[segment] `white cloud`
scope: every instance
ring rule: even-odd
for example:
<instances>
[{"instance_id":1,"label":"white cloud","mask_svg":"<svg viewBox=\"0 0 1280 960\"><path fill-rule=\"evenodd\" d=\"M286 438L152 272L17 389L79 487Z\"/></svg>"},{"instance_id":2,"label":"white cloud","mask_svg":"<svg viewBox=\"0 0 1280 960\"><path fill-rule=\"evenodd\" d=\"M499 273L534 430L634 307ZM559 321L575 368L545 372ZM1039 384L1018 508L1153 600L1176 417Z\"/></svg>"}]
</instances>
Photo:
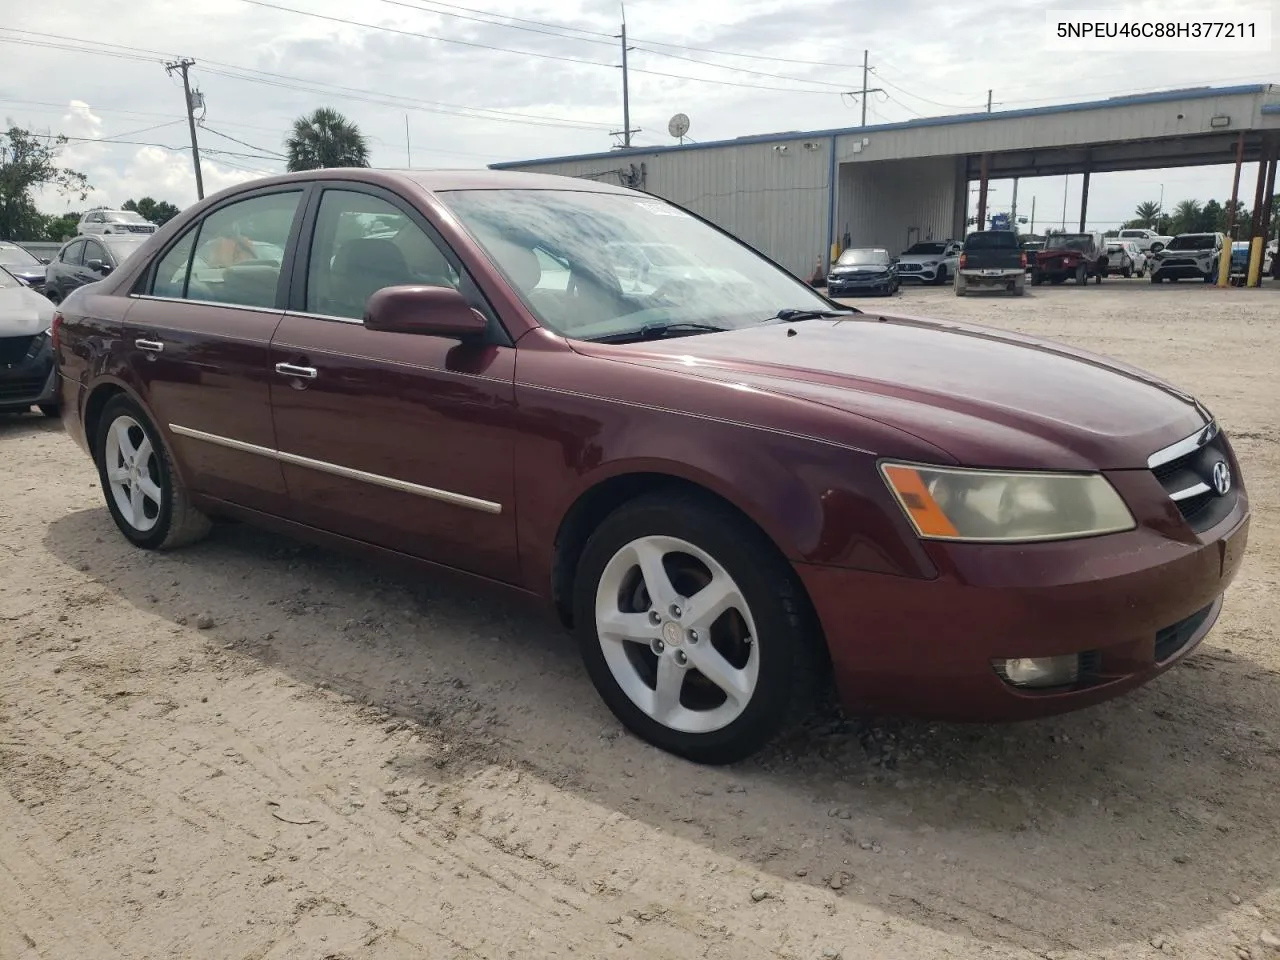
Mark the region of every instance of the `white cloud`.
<instances>
[{"instance_id":1,"label":"white cloud","mask_svg":"<svg viewBox=\"0 0 1280 960\"><path fill-rule=\"evenodd\" d=\"M534 0L517 11L524 20L570 23L581 29L571 38L552 36L534 23L480 24L486 17L420 0L268 0L281 6L474 44L467 46L307 17L238 0L132 0L103 15L98 0L61 0L56 28L37 5L7 10L3 28L59 33L197 60L191 76L208 100L202 141L206 193L281 167L282 141L292 119L319 106L335 106L369 135L374 165L404 165L406 114L414 166L480 166L494 160L606 150L622 121L616 0ZM1045 3L1035 0L973 0L964 4L919 0L809 0L799 7L776 0L708 0L694 7L683 0L633 0L628 4L632 122L641 144L669 143L666 121L677 110L691 115L693 137L701 141L762 132L855 124L861 108L839 92L859 86L863 46L871 50L872 85L886 88L867 105L869 122L901 120L983 107L990 88L999 109L1108 96L1133 89L1280 80L1273 55L1121 54L1044 55L1042 37ZM63 43L24 35L25 44L0 43L0 111L24 126L92 139L67 145L63 162L87 173L96 191L84 204L45 194L39 202L50 211L150 195L184 206L196 199L180 83L154 60L119 59L32 45L28 42ZM1099 222L1126 218L1137 201L1156 197L1164 183L1166 207L1185 197L1226 197L1230 174L1214 169L1095 176L1091 186L1091 213ZM1062 180L1023 184L1020 209L1036 194L1039 208L1061 213ZM1187 0L1139 0L1169 16L1201 9ZM826 66L724 56L689 46L840 65ZM225 65L289 75L247 80ZM315 92L316 84L339 85L371 93ZM529 52L598 63L593 65L529 56ZM731 72L691 60L733 65L750 72ZM1215 17L1249 5L1228 1ZM515 121L537 116L559 118L542 124ZM109 144L104 138L162 145ZM797 90L784 93L731 83ZM711 85L693 76L732 82Z\"/></svg>"}]
</instances>

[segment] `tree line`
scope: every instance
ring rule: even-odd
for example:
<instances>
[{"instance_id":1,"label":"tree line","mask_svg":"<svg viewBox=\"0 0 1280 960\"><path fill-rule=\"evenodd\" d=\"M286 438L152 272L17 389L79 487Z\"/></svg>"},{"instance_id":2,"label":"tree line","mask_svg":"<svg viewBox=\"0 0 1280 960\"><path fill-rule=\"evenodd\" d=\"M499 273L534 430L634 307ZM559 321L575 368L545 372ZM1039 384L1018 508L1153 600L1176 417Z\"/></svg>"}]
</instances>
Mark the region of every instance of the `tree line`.
<instances>
[{"instance_id":1,"label":"tree line","mask_svg":"<svg viewBox=\"0 0 1280 960\"><path fill-rule=\"evenodd\" d=\"M68 140L64 135L46 136L14 125L0 133L0 240L19 240L33 242L61 242L75 236L83 211L49 214L39 211L32 196L40 190L51 189L72 203L85 200L92 188L85 174L60 164L59 157ZM333 167L369 167L368 141L355 124L333 108L321 108L296 119L284 140L287 170L298 171ZM120 208L133 211L159 225L177 216L181 208L170 202L145 196L125 201Z\"/></svg>"},{"instance_id":2,"label":"tree line","mask_svg":"<svg viewBox=\"0 0 1280 960\"><path fill-rule=\"evenodd\" d=\"M1228 232L1229 201L1225 204L1213 199L1203 203L1195 199L1187 199L1179 202L1171 212L1163 212L1158 201L1146 201L1137 205L1134 218L1124 223L1122 227L1108 232L1110 236L1116 235L1119 229L1145 228L1154 230L1163 235L1175 235L1189 233ZM1236 200L1233 234L1235 239L1245 239L1251 223L1252 213L1243 201ZM1271 231L1273 236L1280 231L1280 193L1273 199Z\"/></svg>"}]
</instances>

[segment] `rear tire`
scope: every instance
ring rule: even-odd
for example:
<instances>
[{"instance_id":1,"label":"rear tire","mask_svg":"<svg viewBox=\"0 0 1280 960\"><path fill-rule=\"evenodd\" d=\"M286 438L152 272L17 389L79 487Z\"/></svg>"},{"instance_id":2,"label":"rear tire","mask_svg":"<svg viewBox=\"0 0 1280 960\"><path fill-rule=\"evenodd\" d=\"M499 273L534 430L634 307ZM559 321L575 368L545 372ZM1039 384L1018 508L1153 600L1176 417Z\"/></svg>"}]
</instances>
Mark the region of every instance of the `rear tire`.
<instances>
[{"instance_id":1,"label":"rear tire","mask_svg":"<svg viewBox=\"0 0 1280 960\"><path fill-rule=\"evenodd\" d=\"M578 567L574 590L576 632L587 672L610 710L633 733L660 748L699 763L726 765L750 755L771 739L786 722L800 719L814 707L823 663L813 617L793 572L770 541L731 509L711 499L683 493L650 494L623 505L605 519L586 542ZM700 608L699 597L709 590L724 598Z\"/></svg>"},{"instance_id":2,"label":"rear tire","mask_svg":"<svg viewBox=\"0 0 1280 960\"><path fill-rule=\"evenodd\" d=\"M94 448L100 481L109 511L122 534L136 546L145 549L171 549L198 541L212 528L209 518L192 506L188 493L157 430L140 407L127 396L119 395L108 402L101 417Z\"/></svg>"}]
</instances>

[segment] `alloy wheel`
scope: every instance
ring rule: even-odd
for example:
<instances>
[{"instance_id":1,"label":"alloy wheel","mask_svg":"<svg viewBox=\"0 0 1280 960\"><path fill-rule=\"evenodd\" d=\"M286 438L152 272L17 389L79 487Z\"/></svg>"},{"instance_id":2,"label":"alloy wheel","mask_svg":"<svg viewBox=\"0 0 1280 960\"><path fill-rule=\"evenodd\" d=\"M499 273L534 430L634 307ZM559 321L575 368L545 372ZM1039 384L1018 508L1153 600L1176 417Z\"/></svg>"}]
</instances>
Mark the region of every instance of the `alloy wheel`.
<instances>
[{"instance_id":1,"label":"alloy wheel","mask_svg":"<svg viewBox=\"0 0 1280 960\"><path fill-rule=\"evenodd\" d=\"M722 565L706 551L686 541L668 536L644 536L623 545L606 564L595 591L595 620L603 658L622 692L646 715L669 730L703 735L726 728L743 714L756 692L760 661L754 620L742 590Z\"/></svg>"},{"instance_id":2,"label":"alloy wheel","mask_svg":"<svg viewBox=\"0 0 1280 960\"><path fill-rule=\"evenodd\" d=\"M163 498L156 452L149 437L137 420L123 413L113 421L106 438L105 453L105 467L109 490L121 517L138 533L146 533L154 528L160 517Z\"/></svg>"}]
</instances>

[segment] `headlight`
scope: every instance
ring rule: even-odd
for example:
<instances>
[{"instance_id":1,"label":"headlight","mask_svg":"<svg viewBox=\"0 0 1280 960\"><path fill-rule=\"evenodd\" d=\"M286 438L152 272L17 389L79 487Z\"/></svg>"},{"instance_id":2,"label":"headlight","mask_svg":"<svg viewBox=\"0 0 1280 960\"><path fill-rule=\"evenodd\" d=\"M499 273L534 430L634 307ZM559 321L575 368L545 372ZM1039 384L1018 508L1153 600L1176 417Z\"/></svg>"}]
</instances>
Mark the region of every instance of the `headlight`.
<instances>
[{"instance_id":1,"label":"headlight","mask_svg":"<svg viewBox=\"0 0 1280 960\"><path fill-rule=\"evenodd\" d=\"M1130 530L1136 525L1131 513L1114 488L1101 474L1001 472L882 463L882 475L919 536L926 539L998 542L1019 542L1070 539Z\"/></svg>"},{"instance_id":2,"label":"headlight","mask_svg":"<svg viewBox=\"0 0 1280 960\"><path fill-rule=\"evenodd\" d=\"M924 266L936 266L938 262L937 260L930 260L924 262Z\"/></svg>"}]
</instances>

